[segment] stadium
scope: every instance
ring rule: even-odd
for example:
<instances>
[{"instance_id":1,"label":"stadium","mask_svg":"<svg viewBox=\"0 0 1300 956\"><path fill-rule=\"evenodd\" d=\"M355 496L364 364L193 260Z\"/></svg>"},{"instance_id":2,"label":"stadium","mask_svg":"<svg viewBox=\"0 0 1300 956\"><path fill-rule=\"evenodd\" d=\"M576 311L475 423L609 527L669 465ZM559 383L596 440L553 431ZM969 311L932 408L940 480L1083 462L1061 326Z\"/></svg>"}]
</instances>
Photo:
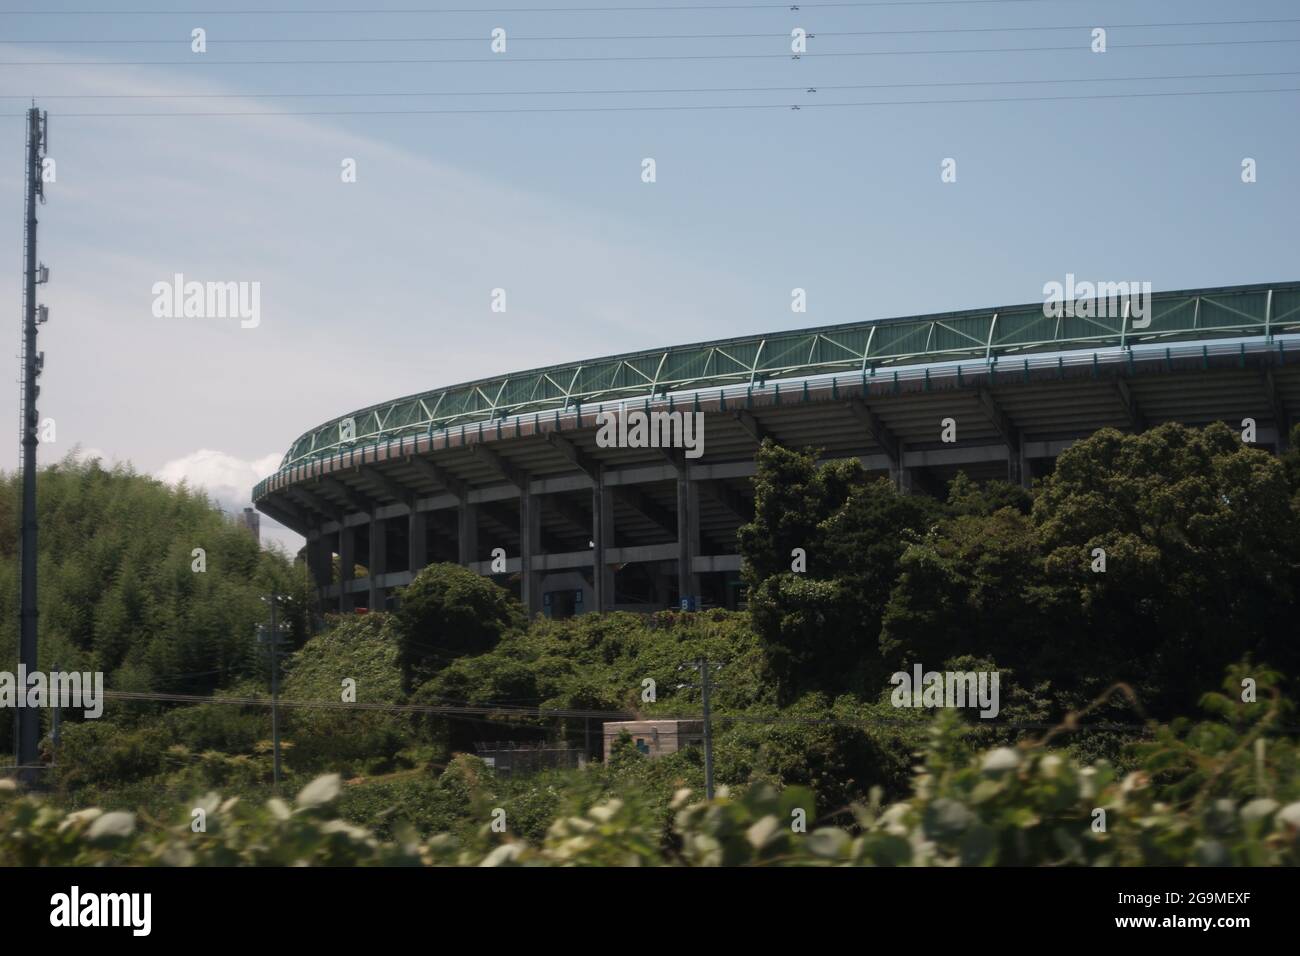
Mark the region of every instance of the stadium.
<instances>
[{"instance_id":1,"label":"stadium","mask_svg":"<svg viewBox=\"0 0 1300 956\"><path fill-rule=\"evenodd\" d=\"M342 611L392 607L394 592L430 561L455 561L512 588L529 610L559 617L596 610L729 607L744 603L735 533L751 517L756 448L766 439L793 448L816 447L826 459L852 457L899 488L940 494L956 472L1026 484L1051 470L1060 452L1103 426L1136 432L1169 420L1197 426L1222 420L1260 446L1281 451L1300 404L1300 282L1154 293L1140 322L1126 308L1048 310L1038 303L785 331L591 359L440 388L358 410L318 425L294 441L276 473L257 484L252 495L257 509L306 537L307 564L323 608ZM703 454L693 457L671 443L597 441L601 425L633 411L669 419L700 415Z\"/></svg>"}]
</instances>

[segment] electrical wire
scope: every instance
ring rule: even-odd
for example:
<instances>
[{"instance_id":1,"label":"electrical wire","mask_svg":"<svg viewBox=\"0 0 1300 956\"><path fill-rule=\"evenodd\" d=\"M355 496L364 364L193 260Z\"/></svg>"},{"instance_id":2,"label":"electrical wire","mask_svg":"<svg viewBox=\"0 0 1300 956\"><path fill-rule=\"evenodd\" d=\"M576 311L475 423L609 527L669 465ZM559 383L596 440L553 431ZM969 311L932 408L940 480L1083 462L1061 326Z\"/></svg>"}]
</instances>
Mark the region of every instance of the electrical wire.
<instances>
[{"instance_id":1,"label":"electrical wire","mask_svg":"<svg viewBox=\"0 0 1300 956\"><path fill-rule=\"evenodd\" d=\"M465 8L374 8L330 9L326 8L213 10L202 9L173 11L120 9L116 10L34 10L0 11L0 15L42 16L63 15L85 16L94 15L114 16L311 15L406 15L420 14L469 15L508 13L530 14L545 13L660 13L731 10L766 10L880 8L920 8L932 6L964 6L1054 2L1072 2L1072 0L856 0L844 0L844 2L780 3L701 3L643 6L596 6Z\"/></svg>"},{"instance_id":2,"label":"electrical wire","mask_svg":"<svg viewBox=\"0 0 1300 956\"><path fill-rule=\"evenodd\" d=\"M1070 101L1225 95L1266 94L1300 92L1300 87L1277 88L1146 92L1017 97L873 101L825 103L725 104L641 106L546 107L486 109L246 111L117 113L107 112L58 114L60 119L129 118L165 118L323 116L355 116L480 115L640 112L745 111L774 110L796 111L838 108L867 108L874 107ZM25 114L0 114L9 118L19 118Z\"/></svg>"},{"instance_id":3,"label":"electrical wire","mask_svg":"<svg viewBox=\"0 0 1300 956\"><path fill-rule=\"evenodd\" d=\"M196 55L184 60L22 61L0 61L0 66L16 67L53 66L101 67L108 66L232 66L319 65L419 65L487 63L573 63L596 62L698 61L825 58L1043 52L1083 52L1095 55L1087 43L1064 46L977 48L934 50L847 51L791 53L618 55L577 57L518 57L503 55L475 58L400 58L332 59L275 59L211 60L205 55ZM1157 48L1284 44L1300 42L1300 37L1110 44L1108 51Z\"/></svg>"},{"instance_id":4,"label":"electrical wire","mask_svg":"<svg viewBox=\"0 0 1300 956\"><path fill-rule=\"evenodd\" d=\"M616 720L672 720L703 721L703 714L657 714L641 717L629 711L562 708L535 708L500 705L441 705L299 700L286 698L248 697L210 696L148 692L104 691L105 700L207 704L248 707L285 707L293 709L359 710L390 713L413 713L452 717L525 717ZM898 723L921 726L913 716L876 716L868 719L803 717L744 714L727 715L714 713L710 720L718 722L863 728ZM1046 730L1059 726L1059 722L1027 721L1007 721L987 724L990 729ZM1077 729L1100 730L1146 730L1146 723L1107 722L1095 724L1080 724Z\"/></svg>"},{"instance_id":5,"label":"electrical wire","mask_svg":"<svg viewBox=\"0 0 1300 956\"><path fill-rule=\"evenodd\" d=\"M898 83L828 84L809 83L783 86L592 89L429 91L324 92L279 93L271 92L171 94L51 94L34 96L40 100L100 100L104 99L153 100L220 99L379 98L512 96L647 95L723 93L751 94L773 92L794 92L815 93L827 90L894 89L1104 83L1253 78L1300 76L1300 71L1270 71L1264 72L1184 74L1105 77L1042 78L1017 80L938 81ZM0 99L30 99L29 94L0 94Z\"/></svg>"},{"instance_id":6,"label":"electrical wire","mask_svg":"<svg viewBox=\"0 0 1300 956\"><path fill-rule=\"evenodd\" d=\"M1102 26L1108 30L1292 24L1300 22L1300 18L1253 19L1104 24L1097 23L1065 25L940 28L845 31L809 30L808 38L962 34L975 33L1038 32L1089 30ZM680 33L671 34L575 35L553 36L510 36L511 42L645 41L720 39L790 39L790 33ZM227 38L209 37L210 42L226 45L262 44L399 43L485 42L486 36L446 37L368 37L318 38ZM0 43L56 45L87 44L179 44L190 45L191 36L180 37L133 39L82 38L72 39L3 39Z\"/></svg>"}]
</instances>

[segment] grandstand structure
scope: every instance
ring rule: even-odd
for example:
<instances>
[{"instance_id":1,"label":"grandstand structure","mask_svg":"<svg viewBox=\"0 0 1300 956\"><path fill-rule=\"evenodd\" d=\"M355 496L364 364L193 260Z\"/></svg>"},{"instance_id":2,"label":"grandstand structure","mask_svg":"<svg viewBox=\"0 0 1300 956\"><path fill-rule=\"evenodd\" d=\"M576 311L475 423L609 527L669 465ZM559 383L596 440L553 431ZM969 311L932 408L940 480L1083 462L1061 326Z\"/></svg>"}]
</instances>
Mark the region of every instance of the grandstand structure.
<instances>
[{"instance_id":1,"label":"grandstand structure","mask_svg":"<svg viewBox=\"0 0 1300 956\"><path fill-rule=\"evenodd\" d=\"M486 379L387 401L325 422L294 441L275 474L258 483L252 495L257 509L305 536L308 565L324 607L341 611L392 607L395 591L430 561L455 561L512 588L531 611L560 616L594 610L734 606L743 599L735 531L751 517L755 450L765 438L790 447L819 449L824 459L857 457L868 471L889 477L901 491L940 492L957 472L1030 484L1070 445L1105 426L1136 432L1168 420L1199 426L1220 420L1241 431L1249 418L1259 446L1281 451L1300 408L1300 282L1155 293L1140 319L1126 303L1095 299L1073 315L1050 315L1042 303L800 329L613 356ZM701 413L705 453L692 459L679 448L606 447L597 440L601 413Z\"/></svg>"}]
</instances>

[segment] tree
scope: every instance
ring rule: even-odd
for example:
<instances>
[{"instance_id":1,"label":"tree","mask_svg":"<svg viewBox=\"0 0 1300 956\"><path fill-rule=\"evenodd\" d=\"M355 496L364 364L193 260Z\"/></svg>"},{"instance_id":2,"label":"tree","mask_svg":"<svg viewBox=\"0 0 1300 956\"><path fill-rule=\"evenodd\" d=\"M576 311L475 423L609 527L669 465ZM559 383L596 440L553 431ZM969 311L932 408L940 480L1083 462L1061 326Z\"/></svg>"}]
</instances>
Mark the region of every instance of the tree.
<instances>
[{"instance_id":1,"label":"tree","mask_svg":"<svg viewBox=\"0 0 1300 956\"><path fill-rule=\"evenodd\" d=\"M526 623L526 616L519 602L492 581L456 564L441 563L427 566L399 594L399 606L395 614L403 679L408 690L435 675L458 657L483 653L492 649L506 633L522 628Z\"/></svg>"},{"instance_id":2,"label":"tree","mask_svg":"<svg viewBox=\"0 0 1300 956\"><path fill-rule=\"evenodd\" d=\"M397 641L391 615L342 616L285 661L282 695L285 699L339 704L346 699L361 704L404 703ZM369 761L372 765L385 766L395 752L411 741L414 722L410 714L331 707L287 708L287 727L294 744L290 757L295 771L307 767L337 768L341 761Z\"/></svg>"},{"instance_id":3,"label":"tree","mask_svg":"<svg viewBox=\"0 0 1300 956\"><path fill-rule=\"evenodd\" d=\"M1267 452L1245 446L1234 432L1219 422L1199 431L1170 422L1136 436L1105 428L1065 451L1034 504L1033 518L1042 542L1047 586L1041 596L1052 617L1057 640L1069 643L1079 672L1132 681L1146 689L1145 698L1188 707L1187 693L1210 684L1227 664L1252 652L1259 659L1293 672L1298 662L1292 608L1298 584L1300 521L1292 504L1283 464Z\"/></svg>"},{"instance_id":4,"label":"tree","mask_svg":"<svg viewBox=\"0 0 1300 956\"><path fill-rule=\"evenodd\" d=\"M969 653L989 657L1006 666L1022 668L1037 660L1047 624L1034 595L1042 583L1042 557L1033 523L1018 511L1006 506L990 514L962 514L931 529L922 539L908 545L898 561L899 575L881 620L880 651L891 670L907 669L918 662L934 669L953 656Z\"/></svg>"},{"instance_id":5,"label":"tree","mask_svg":"<svg viewBox=\"0 0 1300 956\"><path fill-rule=\"evenodd\" d=\"M869 480L856 459L818 465L816 451L795 452L767 442L759 450L754 520L738 531L754 625L763 643L782 700L788 701L808 690L834 692L874 685L879 678L880 662L876 649L881 617L896 575L896 564L909 538L923 532L939 514L939 504L924 496L903 496L886 480ZM801 550L805 564L794 562Z\"/></svg>"},{"instance_id":6,"label":"tree","mask_svg":"<svg viewBox=\"0 0 1300 956\"><path fill-rule=\"evenodd\" d=\"M994 480L979 484L968 477L965 472L959 472L949 484L947 504L949 512L955 515L990 515L1007 507L1026 515L1030 513L1034 497L1029 490L1006 481Z\"/></svg>"}]
</instances>

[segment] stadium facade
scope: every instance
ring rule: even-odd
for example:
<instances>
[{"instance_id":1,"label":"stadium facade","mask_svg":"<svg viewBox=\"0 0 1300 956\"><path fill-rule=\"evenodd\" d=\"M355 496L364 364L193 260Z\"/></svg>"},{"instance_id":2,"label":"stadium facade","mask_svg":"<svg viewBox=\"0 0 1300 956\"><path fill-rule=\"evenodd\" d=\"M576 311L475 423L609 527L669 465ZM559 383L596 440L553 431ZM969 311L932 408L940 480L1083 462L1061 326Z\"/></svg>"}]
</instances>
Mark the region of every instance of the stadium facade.
<instances>
[{"instance_id":1,"label":"stadium facade","mask_svg":"<svg viewBox=\"0 0 1300 956\"><path fill-rule=\"evenodd\" d=\"M394 592L430 561L455 561L512 588L531 611L561 616L592 610L735 606L741 596L736 530L751 517L756 448L766 437L788 447L818 447L825 458L857 457L868 471L888 476L902 490L940 491L957 472L1028 484L1074 442L1105 426L1136 432L1168 420L1199 426L1220 420L1239 430L1249 418L1258 445L1280 451L1300 406L1300 282L1156 293L1139 319L1126 303L1091 302L1078 309L1047 310L1042 303L805 329L613 356L497 377L401 398L332 419L296 439L278 471L253 489L257 509L307 537L308 567L325 609L390 608ZM640 412L657 428L690 418L702 426L702 451L627 438L626 422ZM610 442L609 414L623 418L623 438Z\"/></svg>"}]
</instances>

